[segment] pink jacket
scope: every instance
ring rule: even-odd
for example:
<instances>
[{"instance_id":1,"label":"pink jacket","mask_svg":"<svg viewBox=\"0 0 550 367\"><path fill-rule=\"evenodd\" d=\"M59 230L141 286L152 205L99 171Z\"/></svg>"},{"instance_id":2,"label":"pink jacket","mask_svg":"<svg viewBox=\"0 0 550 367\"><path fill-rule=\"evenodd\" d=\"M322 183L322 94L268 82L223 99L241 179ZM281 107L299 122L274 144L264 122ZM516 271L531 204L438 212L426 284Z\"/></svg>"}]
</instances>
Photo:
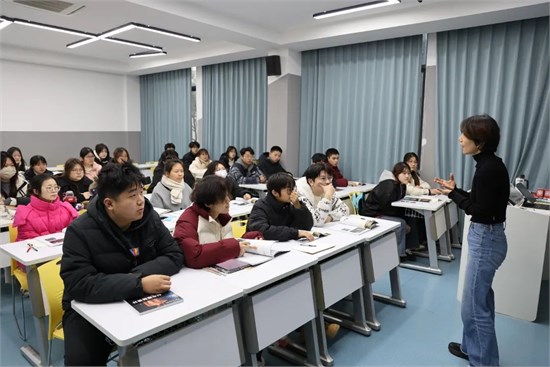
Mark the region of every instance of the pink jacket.
<instances>
[{"instance_id":1,"label":"pink jacket","mask_svg":"<svg viewBox=\"0 0 550 367\"><path fill-rule=\"evenodd\" d=\"M18 228L17 241L34 238L40 236L49 234L59 232L70 224L74 218L78 217L78 212L72 207L70 203L60 201L59 197L52 203L44 201L33 195L30 200L30 202L27 206L22 205L18 206L14 217L13 226Z\"/></svg>"}]
</instances>

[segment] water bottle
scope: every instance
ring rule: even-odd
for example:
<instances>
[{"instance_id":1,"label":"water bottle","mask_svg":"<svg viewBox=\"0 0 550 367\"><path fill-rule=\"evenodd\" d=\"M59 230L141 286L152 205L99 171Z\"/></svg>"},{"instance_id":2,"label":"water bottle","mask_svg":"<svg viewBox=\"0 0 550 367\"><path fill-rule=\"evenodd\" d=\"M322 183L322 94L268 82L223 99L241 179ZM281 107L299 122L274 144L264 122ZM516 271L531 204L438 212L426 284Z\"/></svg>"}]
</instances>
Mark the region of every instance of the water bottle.
<instances>
[{"instance_id":1,"label":"water bottle","mask_svg":"<svg viewBox=\"0 0 550 367\"><path fill-rule=\"evenodd\" d=\"M515 180L515 184L516 188L519 182L520 183L524 185L528 190L529 187L528 180L526 179L524 174L520 174Z\"/></svg>"}]
</instances>

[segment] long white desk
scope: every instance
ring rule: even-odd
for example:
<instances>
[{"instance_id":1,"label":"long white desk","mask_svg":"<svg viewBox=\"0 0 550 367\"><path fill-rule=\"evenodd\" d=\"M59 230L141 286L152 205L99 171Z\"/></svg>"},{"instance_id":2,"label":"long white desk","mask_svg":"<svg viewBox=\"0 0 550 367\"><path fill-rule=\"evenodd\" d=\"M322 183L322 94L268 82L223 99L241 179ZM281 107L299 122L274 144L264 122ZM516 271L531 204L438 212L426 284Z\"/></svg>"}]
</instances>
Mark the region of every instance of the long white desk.
<instances>
[{"instance_id":1,"label":"long white desk","mask_svg":"<svg viewBox=\"0 0 550 367\"><path fill-rule=\"evenodd\" d=\"M343 199L348 198L351 193L356 192L361 192L366 193L372 191L376 185L377 184L373 184L368 183L364 184L355 186L339 187L336 188L336 196L341 199Z\"/></svg>"},{"instance_id":2,"label":"long white desk","mask_svg":"<svg viewBox=\"0 0 550 367\"><path fill-rule=\"evenodd\" d=\"M191 366L204 365L239 365L243 363L240 333L238 326L239 321L236 307L229 307L160 337L136 347L134 344L154 334L230 303L242 297L243 290L221 281L220 277L206 271L185 268L172 277L172 291L184 299L183 302L150 312L144 315L140 315L124 302L101 304L89 304L73 301L71 307L117 344L119 351L119 365L187 365ZM216 341L214 351L211 341Z\"/></svg>"},{"instance_id":3,"label":"long white desk","mask_svg":"<svg viewBox=\"0 0 550 367\"><path fill-rule=\"evenodd\" d=\"M260 198L265 197L267 193L267 185L264 183L259 183L257 184L239 184L239 187L247 189L253 190L257 193Z\"/></svg>"},{"instance_id":4,"label":"long white desk","mask_svg":"<svg viewBox=\"0 0 550 367\"><path fill-rule=\"evenodd\" d=\"M49 346L48 341L48 322L45 310L43 297L37 266L48 261L55 259L62 256L62 246L50 247L47 246L38 248L37 251L32 250L28 251L27 241L20 241L12 243L0 245L0 251L9 257L14 258L25 266L29 290L29 296L31 304L37 341L37 345L33 347L29 344L25 345L20 349L22 354L33 366L46 366Z\"/></svg>"},{"instance_id":5,"label":"long white desk","mask_svg":"<svg viewBox=\"0 0 550 367\"><path fill-rule=\"evenodd\" d=\"M535 321L537 316L541 284L544 277L545 269L548 265L548 251L550 240L550 211L545 210L531 209L507 206L505 233L508 244L508 251L504 262L496 272L492 286L495 298L495 308L496 312L528 321ZM463 237L457 294L458 301L462 299L465 272L468 260L468 246L467 235L470 224L470 216L465 216Z\"/></svg>"},{"instance_id":6,"label":"long white desk","mask_svg":"<svg viewBox=\"0 0 550 367\"><path fill-rule=\"evenodd\" d=\"M448 241L447 226L447 217L445 211L446 201L435 198L428 197L431 202L410 202L401 200L392 203L392 206L407 208L412 209L424 215L428 246L429 266L424 266L417 264L403 263L399 266L414 270L418 270L435 274L441 275L442 271L438 265L438 258L442 260L451 261L454 257L451 251L450 241ZM441 255L437 254L436 241L439 241ZM414 198L420 198L423 196L417 196ZM415 254L422 255L420 252Z\"/></svg>"}]
</instances>

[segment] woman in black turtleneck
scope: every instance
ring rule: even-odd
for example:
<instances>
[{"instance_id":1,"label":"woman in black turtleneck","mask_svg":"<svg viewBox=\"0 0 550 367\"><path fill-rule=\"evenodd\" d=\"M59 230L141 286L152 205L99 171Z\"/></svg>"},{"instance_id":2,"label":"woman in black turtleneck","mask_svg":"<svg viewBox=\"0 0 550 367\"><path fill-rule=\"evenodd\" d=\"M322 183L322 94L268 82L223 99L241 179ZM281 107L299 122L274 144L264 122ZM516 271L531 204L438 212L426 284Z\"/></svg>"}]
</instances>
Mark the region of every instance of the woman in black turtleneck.
<instances>
[{"instance_id":1,"label":"woman in black turtleneck","mask_svg":"<svg viewBox=\"0 0 550 367\"><path fill-rule=\"evenodd\" d=\"M454 177L451 173L449 180L435 179L448 193L449 197L467 214L472 216L468 236L468 261L465 275L461 309L463 328L462 344L451 342L448 347L453 355L468 360L471 366L499 366L499 356L494 321L495 315L494 294L491 287L495 273L505 258L507 250L507 242L504 230L504 223L506 219L506 208L509 195L509 176L502 159L494 155L500 141L500 130L496 121L488 115L479 115L467 118L460 125L461 134L459 141L464 155L472 155L476 163L476 167L470 193L456 187Z\"/></svg>"}]
</instances>

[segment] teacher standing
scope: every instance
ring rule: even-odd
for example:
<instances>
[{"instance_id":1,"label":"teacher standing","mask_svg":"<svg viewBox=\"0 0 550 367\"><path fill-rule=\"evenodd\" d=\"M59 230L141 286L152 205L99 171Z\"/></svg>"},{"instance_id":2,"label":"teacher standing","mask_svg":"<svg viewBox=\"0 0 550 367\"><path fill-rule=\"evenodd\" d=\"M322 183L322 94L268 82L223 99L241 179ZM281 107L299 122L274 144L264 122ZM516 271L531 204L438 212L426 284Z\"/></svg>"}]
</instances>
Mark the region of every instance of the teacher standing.
<instances>
[{"instance_id":1,"label":"teacher standing","mask_svg":"<svg viewBox=\"0 0 550 367\"><path fill-rule=\"evenodd\" d=\"M499 366L499 355L494 321L495 317L494 293L491 287L495 273L506 257L507 249L507 241L504 231L506 216L506 209L509 196L509 176L502 159L494 155L500 140L500 130L496 121L488 115L478 115L466 118L460 125L461 134L459 140L464 155L472 155L477 164L473 178L470 193L456 187L454 176L451 173L448 181L436 177L435 181L448 191L448 196L467 214L472 216L468 236L468 262L466 268L461 308L461 315L463 323L463 331L462 344L453 342L449 343L448 349L453 355L468 360L471 366Z\"/></svg>"}]
</instances>

